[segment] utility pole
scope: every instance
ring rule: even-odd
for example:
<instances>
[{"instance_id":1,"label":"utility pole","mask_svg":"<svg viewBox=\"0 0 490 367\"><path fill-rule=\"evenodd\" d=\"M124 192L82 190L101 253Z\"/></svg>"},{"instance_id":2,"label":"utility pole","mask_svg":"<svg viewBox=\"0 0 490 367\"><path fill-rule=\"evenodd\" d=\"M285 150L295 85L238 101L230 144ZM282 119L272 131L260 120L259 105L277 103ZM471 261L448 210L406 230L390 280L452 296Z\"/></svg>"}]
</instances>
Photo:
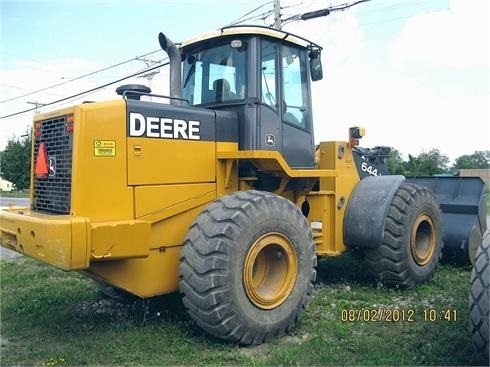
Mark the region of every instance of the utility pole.
<instances>
[{"instance_id":1,"label":"utility pole","mask_svg":"<svg viewBox=\"0 0 490 367\"><path fill-rule=\"evenodd\" d=\"M25 103L31 104L35 106L35 114L36 114L40 113L38 112L38 108L41 107L45 106L47 104L37 102L37 101L33 102L27 102Z\"/></svg>"},{"instance_id":2,"label":"utility pole","mask_svg":"<svg viewBox=\"0 0 490 367\"><path fill-rule=\"evenodd\" d=\"M137 78L145 78L149 81L151 81L155 75L160 73L160 70L158 69L151 72L146 73L138 76ZM153 60L140 57L138 57L134 60L143 61L144 61L148 68L149 67L159 63L161 61L155 61Z\"/></svg>"},{"instance_id":3,"label":"utility pole","mask_svg":"<svg viewBox=\"0 0 490 367\"><path fill-rule=\"evenodd\" d=\"M274 0L274 28L280 30L281 30L282 25L281 14L280 0Z\"/></svg>"}]
</instances>

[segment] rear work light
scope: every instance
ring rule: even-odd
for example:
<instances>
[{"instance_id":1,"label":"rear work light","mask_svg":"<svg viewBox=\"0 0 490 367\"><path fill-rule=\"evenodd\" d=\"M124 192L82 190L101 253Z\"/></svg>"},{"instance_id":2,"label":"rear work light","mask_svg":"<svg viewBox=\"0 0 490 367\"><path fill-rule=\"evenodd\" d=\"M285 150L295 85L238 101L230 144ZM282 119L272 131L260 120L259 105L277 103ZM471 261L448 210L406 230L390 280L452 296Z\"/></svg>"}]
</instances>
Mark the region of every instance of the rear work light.
<instances>
[{"instance_id":1,"label":"rear work light","mask_svg":"<svg viewBox=\"0 0 490 367\"><path fill-rule=\"evenodd\" d=\"M73 134L74 128L74 115L67 115L66 118L66 122L65 127L66 133L71 134Z\"/></svg>"},{"instance_id":2,"label":"rear work light","mask_svg":"<svg viewBox=\"0 0 490 367\"><path fill-rule=\"evenodd\" d=\"M35 139L39 139L40 138L42 134L41 130L42 124L40 121L38 121L34 123L34 137Z\"/></svg>"}]
</instances>

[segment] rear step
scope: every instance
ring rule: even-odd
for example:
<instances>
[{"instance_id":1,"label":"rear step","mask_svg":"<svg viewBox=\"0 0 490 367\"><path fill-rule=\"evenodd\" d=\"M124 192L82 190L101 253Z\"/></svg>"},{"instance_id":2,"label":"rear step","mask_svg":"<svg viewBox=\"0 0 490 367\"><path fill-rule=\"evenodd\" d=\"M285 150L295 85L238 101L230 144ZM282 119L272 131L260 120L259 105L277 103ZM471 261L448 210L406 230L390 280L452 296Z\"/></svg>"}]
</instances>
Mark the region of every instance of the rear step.
<instances>
[{"instance_id":1,"label":"rear step","mask_svg":"<svg viewBox=\"0 0 490 367\"><path fill-rule=\"evenodd\" d=\"M427 187L433 191L440 205L443 215L444 233L444 252L462 252L472 260L477 247L481 244L483 236L487 229L486 214L487 216L485 184L481 178L477 177L406 177L405 183L413 183Z\"/></svg>"},{"instance_id":2,"label":"rear step","mask_svg":"<svg viewBox=\"0 0 490 367\"><path fill-rule=\"evenodd\" d=\"M313 238L314 241L316 246L319 246L323 244L323 239L322 222L311 222L311 227Z\"/></svg>"}]
</instances>

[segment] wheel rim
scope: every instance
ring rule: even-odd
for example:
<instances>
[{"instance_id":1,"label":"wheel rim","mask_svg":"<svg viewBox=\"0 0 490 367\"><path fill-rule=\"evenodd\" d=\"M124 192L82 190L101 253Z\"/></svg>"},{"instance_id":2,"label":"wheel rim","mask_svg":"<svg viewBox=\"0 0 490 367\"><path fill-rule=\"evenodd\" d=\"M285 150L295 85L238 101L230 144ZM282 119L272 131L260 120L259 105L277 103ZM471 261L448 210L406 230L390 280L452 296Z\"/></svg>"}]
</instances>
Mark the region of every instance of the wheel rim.
<instances>
[{"instance_id":1,"label":"wheel rim","mask_svg":"<svg viewBox=\"0 0 490 367\"><path fill-rule=\"evenodd\" d=\"M436 238L434 225L430 216L426 214L421 214L416 220L412 228L411 239L411 249L413 257L416 263L421 266L425 265L430 262L434 253L436 245Z\"/></svg>"},{"instance_id":2,"label":"wheel rim","mask_svg":"<svg viewBox=\"0 0 490 367\"><path fill-rule=\"evenodd\" d=\"M244 270L244 286L249 299L256 306L262 309L272 309L282 304L287 298L291 292L295 283L297 271L297 260L296 253L292 244L286 237L278 233L268 233L255 241L249 250L245 261Z\"/></svg>"}]
</instances>

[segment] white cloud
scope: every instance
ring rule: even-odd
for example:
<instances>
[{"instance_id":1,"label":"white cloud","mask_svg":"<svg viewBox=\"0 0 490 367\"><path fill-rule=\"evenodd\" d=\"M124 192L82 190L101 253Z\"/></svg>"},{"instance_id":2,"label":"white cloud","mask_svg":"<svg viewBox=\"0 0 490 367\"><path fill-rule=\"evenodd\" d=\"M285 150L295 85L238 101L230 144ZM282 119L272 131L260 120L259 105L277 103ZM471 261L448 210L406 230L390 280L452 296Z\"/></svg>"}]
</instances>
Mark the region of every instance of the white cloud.
<instances>
[{"instance_id":1,"label":"white cloud","mask_svg":"<svg viewBox=\"0 0 490 367\"><path fill-rule=\"evenodd\" d=\"M362 142L362 146L390 145L404 153L418 154L436 147L452 159L464 154L471 154L475 150L490 149L488 123L490 119L489 77L490 63L488 55L490 48L488 10L490 3L485 0L471 1L451 1L450 10L436 12L420 13L409 18L400 33L394 36L393 44L383 48L367 47L371 31L378 34L386 23L375 24L368 27L360 27L356 13L362 8L353 7L349 11L333 13L327 17L285 25L285 30L301 35L318 43L325 48L322 57L325 79L312 84L316 141L347 140L348 127L355 125L366 127L367 135ZM22 64L15 70L0 70L0 83L34 90L65 80L101 68L87 60L63 60L43 63L42 65ZM104 74L96 79L86 78L77 83L71 83L45 94L34 95L26 100L45 102L99 85L135 71L145 65L139 64L132 69ZM32 119L32 115L23 115L19 118L0 121L0 151L4 148L7 139L13 134L22 135ZM168 75L165 70L150 82L140 78L123 83L149 84L155 93L168 94ZM18 105L0 104L0 115L29 108L24 99L18 101ZM116 97L113 85L98 93L81 99L101 100ZM291 14L321 9L325 2L309 2L310 7L288 9ZM0 101L24 91L1 89ZM476 76L476 86L463 83L469 73ZM379 64L373 66L367 60L380 60Z\"/></svg>"},{"instance_id":2,"label":"white cloud","mask_svg":"<svg viewBox=\"0 0 490 367\"><path fill-rule=\"evenodd\" d=\"M366 33L362 33L354 9L316 20L288 26L290 32L303 34L324 46L323 62L325 79L312 84L314 107L315 135L317 141L347 139L347 128L354 125L366 127L367 133L361 144L367 147L386 145L394 147L404 154L416 154L436 148L452 159L464 154L471 154L475 150L490 149L490 133L488 125L490 118L489 77L490 64L489 60L488 1L452 1L450 11L423 13L410 17L392 44L384 48L367 48L367 41L371 36L368 32L376 26L383 27L383 23L366 28ZM479 76L472 79L472 84L468 82L468 71ZM379 64L374 66L367 61L372 59L380 60Z\"/></svg>"},{"instance_id":3,"label":"white cloud","mask_svg":"<svg viewBox=\"0 0 490 367\"><path fill-rule=\"evenodd\" d=\"M392 63L402 65L417 63L427 66L446 68L459 68L488 67L489 63L490 25L489 21L490 3L486 0L451 0L449 10L434 12L430 12L413 17L409 20L399 36L398 40L392 46L391 53Z\"/></svg>"},{"instance_id":4,"label":"white cloud","mask_svg":"<svg viewBox=\"0 0 490 367\"><path fill-rule=\"evenodd\" d=\"M70 80L99 70L104 67L89 60L77 59L67 59L65 60L51 60L41 63L25 60L20 60L14 67L0 69L0 101L5 101L35 91L43 89L49 86L58 86L30 95L0 104L0 117L26 110L35 107L27 102L48 103L89 90L131 74L143 69L146 65L137 62L126 65L71 82ZM165 84L168 79L161 83L156 81L169 74L162 72L153 82L149 82L145 79L134 78L106 87L94 92L50 106L38 108L41 113L68 105L72 105L88 100L105 100L118 98L115 92L117 85L135 83L147 85L153 83L158 86ZM31 126L34 111L15 116L2 119L0 123L0 151L4 149L9 139L13 137L18 137L26 133Z\"/></svg>"}]
</instances>

